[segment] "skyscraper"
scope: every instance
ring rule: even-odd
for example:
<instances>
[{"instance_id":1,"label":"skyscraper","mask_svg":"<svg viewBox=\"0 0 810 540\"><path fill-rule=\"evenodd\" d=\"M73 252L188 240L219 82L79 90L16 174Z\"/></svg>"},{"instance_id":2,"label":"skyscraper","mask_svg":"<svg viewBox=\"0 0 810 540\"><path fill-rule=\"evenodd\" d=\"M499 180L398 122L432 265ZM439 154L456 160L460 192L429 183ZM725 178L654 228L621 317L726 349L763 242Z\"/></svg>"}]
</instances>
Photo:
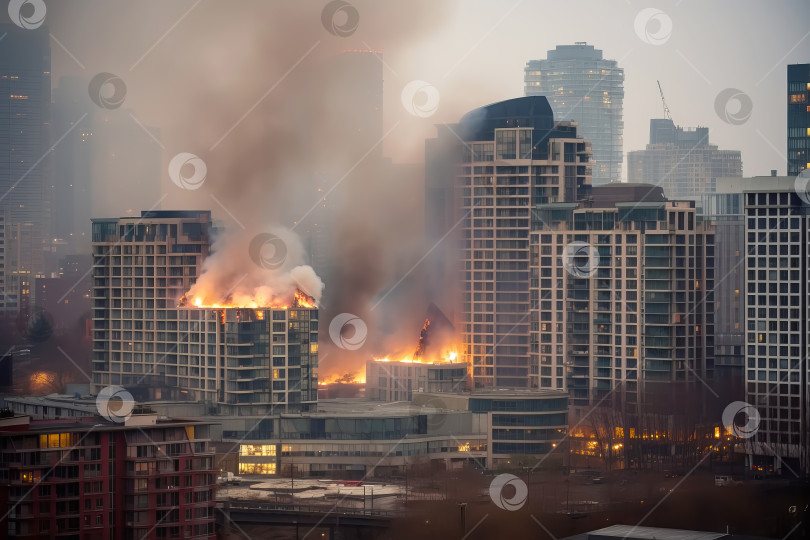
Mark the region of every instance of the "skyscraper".
<instances>
[{"instance_id":1,"label":"skyscraper","mask_svg":"<svg viewBox=\"0 0 810 540\"><path fill-rule=\"evenodd\" d=\"M787 85L788 89L787 102L787 176L797 176L802 170L810 168L810 64L788 65L787 74Z\"/></svg>"},{"instance_id":2,"label":"skyscraper","mask_svg":"<svg viewBox=\"0 0 810 540\"><path fill-rule=\"evenodd\" d=\"M594 186L592 198L581 203L546 203L537 205L531 238L532 270L532 386L568 390L573 405L593 405L622 384L622 393L631 411L652 396L662 397L667 389L684 389L671 383L696 384L713 379L712 323L712 301L707 292L713 289L714 241L712 227L698 219L693 201L666 201L659 186L633 184Z\"/></svg>"},{"instance_id":3,"label":"skyscraper","mask_svg":"<svg viewBox=\"0 0 810 540\"><path fill-rule=\"evenodd\" d=\"M50 134L50 75L51 65L48 27L43 26L35 30L25 30L12 25L1 25L0 30L4 36L0 54L0 212L5 216L5 264L0 270L4 274L3 289L0 293L0 310L15 312L19 310L32 276L44 274L44 241L49 236L48 211L44 195L44 185L48 169L47 152Z\"/></svg>"},{"instance_id":4,"label":"skyscraper","mask_svg":"<svg viewBox=\"0 0 810 540\"><path fill-rule=\"evenodd\" d=\"M542 95L547 97L558 121L576 121L579 126L579 135L591 142L595 162L593 166L593 184L597 185L620 180L623 157L623 91L624 72L614 60L604 60L602 51L581 41L571 45L558 45L555 50L549 50L545 60L530 60L525 67L525 96Z\"/></svg>"},{"instance_id":5,"label":"skyscraper","mask_svg":"<svg viewBox=\"0 0 810 540\"><path fill-rule=\"evenodd\" d=\"M460 310L456 312L455 325L462 335L462 359L473 365L473 383L476 388L497 386L521 388L529 387L530 363L529 336L532 301L530 296L529 239L531 212L535 205L554 202L576 202L590 191L590 144L577 135L576 123L555 122L548 100L541 96L530 96L491 104L466 114L457 125L439 131L439 140L429 142L426 163L428 195L437 199L427 201L429 237L448 237L457 230L461 249L451 254L445 267L455 265L460 285Z\"/></svg>"},{"instance_id":6,"label":"skyscraper","mask_svg":"<svg viewBox=\"0 0 810 540\"><path fill-rule=\"evenodd\" d=\"M650 119L650 138L645 150L628 151L628 181L632 183L645 183L662 186L665 196L671 199L688 199L697 200L702 194L715 192L716 179L720 177L742 177L741 152L736 150L719 150L717 146L709 143L709 131L707 127L687 128L676 126L671 119Z\"/></svg>"}]
</instances>

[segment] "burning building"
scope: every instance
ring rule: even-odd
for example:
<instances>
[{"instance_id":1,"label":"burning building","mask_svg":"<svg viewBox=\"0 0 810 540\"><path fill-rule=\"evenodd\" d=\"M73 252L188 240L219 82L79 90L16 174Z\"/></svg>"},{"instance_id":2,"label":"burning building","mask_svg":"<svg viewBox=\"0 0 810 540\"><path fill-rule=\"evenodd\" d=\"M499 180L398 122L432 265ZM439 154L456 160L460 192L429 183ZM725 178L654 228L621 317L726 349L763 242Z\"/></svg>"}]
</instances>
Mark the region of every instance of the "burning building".
<instances>
[{"instance_id":1,"label":"burning building","mask_svg":"<svg viewBox=\"0 0 810 540\"><path fill-rule=\"evenodd\" d=\"M366 365L366 397L371 400L388 401L411 401L415 392L449 393L468 391L467 380L467 365L459 362L433 363L426 363L415 361L390 361L386 359L369 359Z\"/></svg>"},{"instance_id":2,"label":"burning building","mask_svg":"<svg viewBox=\"0 0 810 540\"><path fill-rule=\"evenodd\" d=\"M257 301L242 301L242 291L226 291L218 302L212 302L205 274L210 249L211 216L209 211L147 211L138 218L93 220L94 281L93 286L93 392L111 384L126 387L137 400L188 400L206 402L211 412L239 415L262 415L271 412L297 412L314 410L317 404L318 310L314 299L293 288L284 302L280 292ZM253 276L243 282L261 279Z\"/></svg>"},{"instance_id":3,"label":"burning building","mask_svg":"<svg viewBox=\"0 0 810 540\"><path fill-rule=\"evenodd\" d=\"M455 393L468 391L468 366L459 358L455 329L452 324L435 304L428 306L428 315L420 332L418 342L412 355L394 359L390 357L369 359L366 364L366 397L371 400L390 401L411 401L414 392L428 392Z\"/></svg>"}]
</instances>

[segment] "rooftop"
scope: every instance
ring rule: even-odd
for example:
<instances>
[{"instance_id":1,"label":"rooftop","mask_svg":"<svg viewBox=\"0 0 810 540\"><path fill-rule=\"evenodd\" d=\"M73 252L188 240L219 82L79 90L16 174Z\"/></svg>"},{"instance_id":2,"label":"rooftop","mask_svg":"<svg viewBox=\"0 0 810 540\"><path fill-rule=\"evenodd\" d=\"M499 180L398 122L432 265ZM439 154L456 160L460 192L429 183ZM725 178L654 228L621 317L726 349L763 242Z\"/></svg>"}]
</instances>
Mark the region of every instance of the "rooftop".
<instances>
[{"instance_id":1,"label":"rooftop","mask_svg":"<svg viewBox=\"0 0 810 540\"><path fill-rule=\"evenodd\" d=\"M735 540L751 540L755 539L766 540L760 537L713 532L637 526L617 524L597 530L569 537L561 540L664 540L715 540L720 539Z\"/></svg>"}]
</instances>

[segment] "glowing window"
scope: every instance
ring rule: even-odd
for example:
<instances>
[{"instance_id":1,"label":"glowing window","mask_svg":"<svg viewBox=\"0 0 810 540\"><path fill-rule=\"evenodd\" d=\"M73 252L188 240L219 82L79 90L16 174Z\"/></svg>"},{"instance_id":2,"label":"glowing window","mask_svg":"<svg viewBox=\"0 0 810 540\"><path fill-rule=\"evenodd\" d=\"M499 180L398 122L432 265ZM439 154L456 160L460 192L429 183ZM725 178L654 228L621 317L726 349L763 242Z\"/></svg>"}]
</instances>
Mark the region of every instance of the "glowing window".
<instances>
[{"instance_id":1,"label":"glowing window","mask_svg":"<svg viewBox=\"0 0 810 540\"><path fill-rule=\"evenodd\" d=\"M276 475L276 463L239 463L239 474Z\"/></svg>"},{"instance_id":2,"label":"glowing window","mask_svg":"<svg viewBox=\"0 0 810 540\"><path fill-rule=\"evenodd\" d=\"M276 457L276 445L272 444L267 444L263 445L240 445L240 456L261 456Z\"/></svg>"}]
</instances>

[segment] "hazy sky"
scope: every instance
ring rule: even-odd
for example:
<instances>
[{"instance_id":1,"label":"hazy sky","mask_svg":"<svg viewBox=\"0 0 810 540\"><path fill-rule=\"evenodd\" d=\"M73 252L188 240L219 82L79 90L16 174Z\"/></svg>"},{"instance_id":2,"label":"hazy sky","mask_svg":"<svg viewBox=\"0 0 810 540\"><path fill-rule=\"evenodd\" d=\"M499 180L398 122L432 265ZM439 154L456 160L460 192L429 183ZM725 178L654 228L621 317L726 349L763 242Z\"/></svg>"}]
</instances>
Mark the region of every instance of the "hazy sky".
<instances>
[{"instance_id":1,"label":"hazy sky","mask_svg":"<svg viewBox=\"0 0 810 540\"><path fill-rule=\"evenodd\" d=\"M291 49L283 55L304 55L308 50L299 35L312 36L314 49L302 62L346 49L380 49L385 53L385 131L396 125L383 143L386 153L398 161L420 161L425 137L433 135L432 123L454 122L470 108L523 94L523 66L528 59L543 57L554 45L585 41L603 50L606 58L617 59L625 70L625 151L643 148L648 136L648 119L663 115L656 80L660 80L676 124L709 126L711 141L723 148L742 150L744 175L765 174L773 167L785 173L785 67L787 63L810 62L810 3L805 1L706 1L650 2L634 0L562 2L473 0L416 2L353 1L360 18L357 30L349 37L336 37L323 30L319 13L326 2L297 2L295 18L288 14L291 2L212 1L136 2L75 0L48 4L51 32L75 59L52 40L54 82L62 74L91 74L107 70L123 78L129 87L125 105L134 109L143 123L162 127L168 141L188 128L188 117L175 118L165 115L166 106L205 85L226 89L246 78L238 96L245 101L234 109L233 122L269 89L241 74L241 48L259 32L282 38L289 32ZM433 84L441 95L438 110L429 118L412 117L401 106L400 94L406 83L416 79ZM725 123L715 113L716 94L728 87L740 89L752 98L753 110L748 121L738 126ZM660 9L672 21L671 35L660 45L645 43L633 29L637 13L651 6ZM189 57L189 42L208 57L206 79L199 79L199 59ZM292 65L273 65L274 50L267 50L267 65L282 74ZM156 105L155 84L166 87L166 102ZM659 31L654 20L647 29L654 35ZM197 111L199 123L205 123L205 111Z\"/></svg>"}]
</instances>

